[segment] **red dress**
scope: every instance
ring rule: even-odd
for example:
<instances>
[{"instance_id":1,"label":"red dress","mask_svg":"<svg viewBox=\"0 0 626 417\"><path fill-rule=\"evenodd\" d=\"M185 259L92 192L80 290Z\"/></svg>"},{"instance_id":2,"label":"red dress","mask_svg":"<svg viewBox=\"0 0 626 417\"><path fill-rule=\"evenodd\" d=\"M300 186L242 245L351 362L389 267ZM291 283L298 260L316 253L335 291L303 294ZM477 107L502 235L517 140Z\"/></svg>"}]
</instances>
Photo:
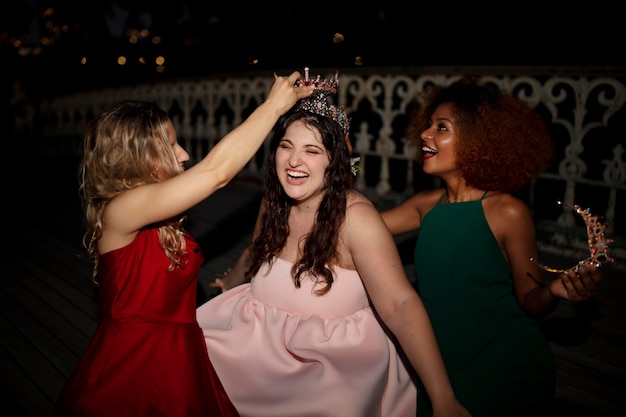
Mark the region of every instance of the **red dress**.
<instances>
[{"instance_id":1,"label":"red dress","mask_svg":"<svg viewBox=\"0 0 626 417\"><path fill-rule=\"evenodd\" d=\"M128 245L100 256L99 269L99 300L100 322L90 343L58 399L53 416L104 416L117 417L164 416L175 417L238 416L209 360L203 334L196 321L196 299L198 271L204 259L199 244L189 236L187 240L188 265L167 273L169 262L160 245L157 229L148 229L139 233L135 240Z\"/></svg>"}]
</instances>

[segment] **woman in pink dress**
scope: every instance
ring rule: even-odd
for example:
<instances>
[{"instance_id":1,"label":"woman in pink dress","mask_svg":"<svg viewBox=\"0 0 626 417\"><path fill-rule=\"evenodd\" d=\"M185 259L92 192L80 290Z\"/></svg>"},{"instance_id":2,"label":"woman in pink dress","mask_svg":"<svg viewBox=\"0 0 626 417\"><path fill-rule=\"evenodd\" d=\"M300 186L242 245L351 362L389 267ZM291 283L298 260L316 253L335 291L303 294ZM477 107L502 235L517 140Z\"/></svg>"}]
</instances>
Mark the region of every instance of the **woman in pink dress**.
<instances>
[{"instance_id":1,"label":"woman in pink dress","mask_svg":"<svg viewBox=\"0 0 626 417\"><path fill-rule=\"evenodd\" d=\"M249 253L247 274L251 281L224 292L198 308L197 315L213 363L226 391L242 417L271 417L284 416L399 417L416 416L416 388L409 369L414 368L427 387L437 416L470 416L457 401L448 380L429 319L419 298L407 279L393 239L373 204L353 188L349 149L346 140L349 122L342 109L327 104L325 96L331 90L323 90L302 101L277 124L271 139L261 215ZM405 362L396 343L396 338L411 363Z\"/></svg>"},{"instance_id":2,"label":"woman in pink dress","mask_svg":"<svg viewBox=\"0 0 626 417\"><path fill-rule=\"evenodd\" d=\"M293 86L301 74L294 72L288 77L277 77L267 99L239 126L220 140L207 156L188 170L183 168L190 155L179 145L173 126L166 113L152 102L126 101L115 104L101 113L91 122L85 135L80 188L85 202L87 226L85 237L87 251L94 264L92 280L100 286L99 301L100 322L89 345L59 397L53 416L177 417L238 416L212 367L196 317L196 296L198 273L203 257L198 244L183 228L184 212L228 183L251 158L266 138L277 119L294 105L298 99L311 94L311 88Z\"/></svg>"}]
</instances>

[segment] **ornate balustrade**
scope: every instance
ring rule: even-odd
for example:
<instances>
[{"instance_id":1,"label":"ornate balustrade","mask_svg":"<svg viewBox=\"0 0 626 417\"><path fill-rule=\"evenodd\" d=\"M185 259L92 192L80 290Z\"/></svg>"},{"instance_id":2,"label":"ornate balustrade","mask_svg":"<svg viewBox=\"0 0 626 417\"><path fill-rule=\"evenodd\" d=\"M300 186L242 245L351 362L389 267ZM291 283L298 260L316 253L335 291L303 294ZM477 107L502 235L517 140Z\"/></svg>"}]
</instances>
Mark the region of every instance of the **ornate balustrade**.
<instances>
[{"instance_id":1,"label":"ornate balustrade","mask_svg":"<svg viewBox=\"0 0 626 417\"><path fill-rule=\"evenodd\" d=\"M626 133L626 89L623 77L604 74L568 73L563 69L526 74L522 69L516 71L482 71L482 78L518 95L549 121L557 152L558 162L521 193L534 211L543 233L540 238L553 247L586 249L586 234L580 231L583 224L572 209L558 205L557 201L588 207L605 221L607 235L617 237L611 253L618 258L626 259L618 237L626 234L626 163L623 156ZM223 135L241 122L265 97L273 81L271 74L166 81L158 83L93 91L54 98L41 104L39 109L40 119L36 121L45 152L80 152L80 138L92 116L110 103L123 99L142 99L155 101L169 112L179 135L179 140L190 153L193 163L203 156ZM414 151L406 146L404 138L407 111L418 93L431 83L448 84L466 72L461 69L433 71L403 69L403 73L393 70L385 72L342 71L336 103L344 106L351 118L351 133L355 156L361 156L361 169L355 185L382 206L396 203L415 192L437 185L437 181L423 174L414 157ZM263 170L265 148L248 165L243 174L261 177ZM333 71L322 71L322 75L331 76Z\"/></svg>"}]
</instances>

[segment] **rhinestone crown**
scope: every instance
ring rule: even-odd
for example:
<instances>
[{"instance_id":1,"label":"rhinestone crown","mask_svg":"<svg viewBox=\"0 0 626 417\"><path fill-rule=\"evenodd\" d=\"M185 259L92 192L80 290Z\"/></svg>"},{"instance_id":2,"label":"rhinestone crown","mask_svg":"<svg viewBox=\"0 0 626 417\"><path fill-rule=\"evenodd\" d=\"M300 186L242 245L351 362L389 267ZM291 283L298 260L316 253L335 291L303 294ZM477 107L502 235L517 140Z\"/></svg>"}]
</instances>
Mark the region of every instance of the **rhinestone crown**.
<instances>
[{"instance_id":1,"label":"rhinestone crown","mask_svg":"<svg viewBox=\"0 0 626 417\"><path fill-rule=\"evenodd\" d=\"M303 80L296 80L296 86L307 85L313 85L315 91L308 97L300 100L295 108L324 116L332 119L340 125L345 134L349 133L350 120L343 108L328 103L327 96L336 94L338 86L339 80L338 72L336 72L333 78L322 80L319 74L313 81L309 77L309 68L305 66L304 71L305 76Z\"/></svg>"}]
</instances>

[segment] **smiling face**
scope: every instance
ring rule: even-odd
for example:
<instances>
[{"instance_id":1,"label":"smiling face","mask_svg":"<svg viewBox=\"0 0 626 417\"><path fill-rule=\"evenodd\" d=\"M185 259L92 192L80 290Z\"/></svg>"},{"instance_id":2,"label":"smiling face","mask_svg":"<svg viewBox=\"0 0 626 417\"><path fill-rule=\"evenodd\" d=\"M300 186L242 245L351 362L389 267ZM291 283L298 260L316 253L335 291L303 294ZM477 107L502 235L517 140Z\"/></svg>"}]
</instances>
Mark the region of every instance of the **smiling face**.
<instances>
[{"instance_id":1,"label":"smiling face","mask_svg":"<svg viewBox=\"0 0 626 417\"><path fill-rule=\"evenodd\" d=\"M457 172L456 159L456 151L457 135L455 131L455 125L451 103L442 103L434 111L430 121L430 126L421 133L422 142L423 168L424 172L441 177L445 177L448 173Z\"/></svg>"},{"instance_id":2,"label":"smiling face","mask_svg":"<svg viewBox=\"0 0 626 417\"><path fill-rule=\"evenodd\" d=\"M288 126L277 148L275 161L278 178L286 194L296 202L300 203L314 199L320 199L323 193L325 172L330 162L328 153L322 142L321 135L314 127L308 126L301 120L297 120Z\"/></svg>"}]
</instances>

